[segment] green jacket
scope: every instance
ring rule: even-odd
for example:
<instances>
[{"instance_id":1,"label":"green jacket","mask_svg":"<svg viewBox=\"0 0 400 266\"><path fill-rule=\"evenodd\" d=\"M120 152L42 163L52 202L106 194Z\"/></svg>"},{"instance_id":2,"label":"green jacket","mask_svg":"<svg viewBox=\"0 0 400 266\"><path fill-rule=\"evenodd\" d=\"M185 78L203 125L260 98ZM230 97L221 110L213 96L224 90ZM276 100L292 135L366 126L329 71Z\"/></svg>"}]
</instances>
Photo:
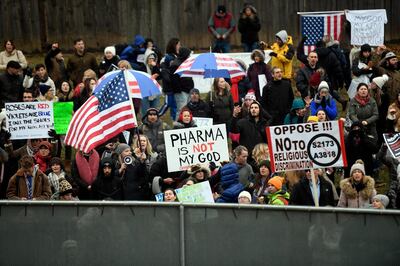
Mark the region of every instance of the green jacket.
<instances>
[{"instance_id":1,"label":"green jacket","mask_svg":"<svg viewBox=\"0 0 400 266\"><path fill-rule=\"evenodd\" d=\"M285 191L280 190L272 194L268 194L268 200L269 198L268 204L273 205L288 205L289 203L290 195L289 193Z\"/></svg>"}]
</instances>

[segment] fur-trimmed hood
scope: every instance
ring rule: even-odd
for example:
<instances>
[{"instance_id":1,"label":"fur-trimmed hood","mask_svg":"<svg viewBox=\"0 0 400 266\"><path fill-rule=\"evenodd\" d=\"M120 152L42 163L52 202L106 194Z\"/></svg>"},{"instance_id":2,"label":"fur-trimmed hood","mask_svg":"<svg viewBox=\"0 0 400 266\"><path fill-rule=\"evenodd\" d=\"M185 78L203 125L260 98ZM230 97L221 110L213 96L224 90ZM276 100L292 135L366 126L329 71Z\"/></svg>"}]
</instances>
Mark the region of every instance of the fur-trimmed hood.
<instances>
[{"instance_id":1,"label":"fur-trimmed hood","mask_svg":"<svg viewBox=\"0 0 400 266\"><path fill-rule=\"evenodd\" d=\"M369 176L364 176L362 182L365 186L359 193L360 197L365 200L369 199L372 195L374 190L375 182L373 178ZM355 188L353 186L353 179L352 177L344 179L340 183L340 187L342 191L346 196L346 197L350 199L354 199L357 198L357 192Z\"/></svg>"}]
</instances>

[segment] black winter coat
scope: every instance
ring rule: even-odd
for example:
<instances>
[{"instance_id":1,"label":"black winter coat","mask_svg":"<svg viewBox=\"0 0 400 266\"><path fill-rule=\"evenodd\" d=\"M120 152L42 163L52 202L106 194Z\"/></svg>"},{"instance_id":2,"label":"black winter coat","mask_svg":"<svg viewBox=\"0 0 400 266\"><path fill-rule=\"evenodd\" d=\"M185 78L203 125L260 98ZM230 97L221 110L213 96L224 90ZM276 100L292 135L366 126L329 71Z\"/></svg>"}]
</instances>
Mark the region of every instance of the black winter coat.
<instances>
[{"instance_id":1,"label":"black winter coat","mask_svg":"<svg viewBox=\"0 0 400 266\"><path fill-rule=\"evenodd\" d=\"M295 184L291 193L290 202L291 205L315 206L312 193L310 187L308 178L303 178L296 184ZM325 181L323 177L319 177L320 189L319 206L335 206L334 197L331 184Z\"/></svg>"},{"instance_id":2,"label":"black winter coat","mask_svg":"<svg viewBox=\"0 0 400 266\"><path fill-rule=\"evenodd\" d=\"M148 173L145 162L144 164L135 159L132 164L128 165L123 175L123 188L124 200L150 200L150 191L148 177Z\"/></svg>"},{"instance_id":3,"label":"black winter coat","mask_svg":"<svg viewBox=\"0 0 400 266\"><path fill-rule=\"evenodd\" d=\"M262 107L271 115L273 120L271 126L284 125L284 119L287 113L289 113L294 99L293 90L289 81L287 80L274 80L266 85L263 89L263 93L262 97L261 102Z\"/></svg>"},{"instance_id":4,"label":"black winter coat","mask_svg":"<svg viewBox=\"0 0 400 266\"><path fill-rule=\"evenodd\" d=\"M210 109L209 104L200 99L200 101L195 103L191 101L188 102L186 106L191 112L194 118L195 117L210 117Z\"/></svg>"},{"instance_id":5,"label":"black winter coat","mask_svg":"<svg viewBox=\"0 0 400 266\"><path fill-rule=\"evenodd\" d=\"M342 87L344 83L344 76L343 72L342 67L339 60L335 54L331 49L327 48L317 48L316 51L318 55L319 63L326 71L328 77L332 85L332 89L336 90Z\"/></svg>"},{"instance_id":6,"label":"black winter coat","mask_svg":"<svg viewBox=\"0 0 400 266\"><path fill-rule=\"evenodd\" d=\"M22 83L22 79L19 75L17 76L11 75L6 72L7 73L0 74L0 109L5 107L5 103L12 102L18 102L22 101L23 88Z\"/></svg>"},{"instance_id":7,"label":"black winter coat","mask_svg":"<svg viewBox=\"0 0 400 266\"><path fill-rule=\"evenodd\" d=\"M243 18L241 16L238 22L238 29L241 34L241 41L242 43L251 44L259 41L258 31L259 32L261 28L260 22L258 16L254 16L253 18L247 17Z\"/></svg>"}]
</instances>

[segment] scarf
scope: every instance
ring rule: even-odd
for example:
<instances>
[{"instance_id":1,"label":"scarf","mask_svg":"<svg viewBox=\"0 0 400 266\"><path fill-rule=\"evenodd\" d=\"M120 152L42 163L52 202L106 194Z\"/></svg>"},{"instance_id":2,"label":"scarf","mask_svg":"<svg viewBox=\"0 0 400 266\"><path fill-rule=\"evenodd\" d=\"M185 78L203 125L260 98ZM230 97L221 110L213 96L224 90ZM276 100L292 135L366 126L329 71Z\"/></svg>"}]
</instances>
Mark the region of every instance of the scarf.
<instances>
[{"instance_id":1,"label":"scarf","mask_svg":"<svg viewBox=\"0 0 400 266\"><path fill-rule=\"evenodd\" d=\"M233 100L234 103L238 103L239 101L239 94L238 83L244 78L241 76L237 77L235 77L231 78L231 82L232 84L231 89L231 93Z\"/></svg>"},{"instance_id":2,"label":"scarf","mask_svg":"<svg viewBox=\"0 0 400 266\"><path fill-rule=\"evenodd\" d=\"M51 156L49 155L44 157L42 156L37 152L34 156L35 163L36 162L39 166L39 168L43 173L46 172L46 171L48 167L48 163L51 158Z\"/></svg>"},{"instance_id":3,"label":"scarf","mask_svg":"<svg viewBox=\"0 0 400 266\"><path fill-rule=\"evenodd\" d=\"M59 190L59 180L64 179L65 179L65 173L62 169L59 175L58 175L53 172L49 173L48 176L48 177L51 187L53 187L55 192L53 193L57 193Z\"/></svg>"},{"instance_id":4,"label":"scarf","mask_svg":"<svg viewBox=\"0 0 400 266\"><path fill-rule=\"evenodd\" d=\"M31 176L26 176L26 182L28 193L28 198L29 200L33 198L33 177ZM17 185L19 185L18 183Z\"/></svg>"},{"instance_id":5,"label":"scarf","mask_svg":"<svg viewBox=\"0 0 400 266\"><path fill-rule=\"evenodd\" d=\"M89 160L86 159L81 152L77 152L76 155L76 162L78 170L78 172L82 180L86 182L88 185L92 185L92 184L96 178L98 171L100 160L99 154L98 154L96 150L93 150L91 154L89 156Z\"/></svg>"},{"instance_id":6,"label":"scarf","mask_svg":"<svg viewBox=\"0 0 400 266\"><path fill-rule=\"evenodd\" d=\"M361 106L364 106L369 103L370 99L369 93L366 97L360 97L357 93L354 98Z\"/></svg>"}]
</instances>

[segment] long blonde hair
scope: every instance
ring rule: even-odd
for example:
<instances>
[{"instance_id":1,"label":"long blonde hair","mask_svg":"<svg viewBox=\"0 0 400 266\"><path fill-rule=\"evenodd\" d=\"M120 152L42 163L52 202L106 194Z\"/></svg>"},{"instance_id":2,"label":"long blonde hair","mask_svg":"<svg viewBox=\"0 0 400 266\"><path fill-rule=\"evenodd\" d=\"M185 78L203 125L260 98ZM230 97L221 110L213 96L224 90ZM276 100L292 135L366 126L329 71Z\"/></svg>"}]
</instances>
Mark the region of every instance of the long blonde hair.
<instances>
[{"instance_id":1,"label":"long blonde hair","mask_svg":"<svg viewBox=\"0 0 400 266\"><path fill-rule=\"evenodd\" d=\"M147 136L142 134L140 134L138 140L138 135L135 135L133 140L132 147L133 151L135 151L138 147L141 151L140 142L140 138L145 138L147 143L145 152L147 156L148 155L152 155L154 152L152 148L152 146Z\"/></svg>"},{"instance_id":2,"label":"long blonde hair","mask_svg":"<svg viewBox=\"0 0 400 266\"><path fill-rule=\"evenodd\" d=\"M261 161L266 160L270 160L269 151L268 145L265 143L259 143L253 148L252 153L252 157L257 163L258 165Z\"/></svg>"}]
</instances>

